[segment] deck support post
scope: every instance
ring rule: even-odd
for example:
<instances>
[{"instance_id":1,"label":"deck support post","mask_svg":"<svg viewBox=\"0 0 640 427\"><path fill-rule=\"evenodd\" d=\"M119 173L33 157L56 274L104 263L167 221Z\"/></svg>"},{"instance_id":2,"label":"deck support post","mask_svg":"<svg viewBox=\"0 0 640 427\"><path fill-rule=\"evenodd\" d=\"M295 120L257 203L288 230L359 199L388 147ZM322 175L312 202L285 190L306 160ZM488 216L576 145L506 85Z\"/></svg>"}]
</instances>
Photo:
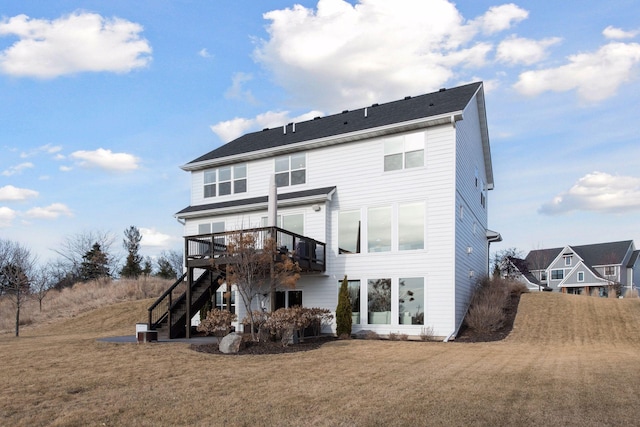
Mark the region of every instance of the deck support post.
<instances>
[{"instance_id":1,"label":"deck support post","mask_svg":"<svg viewBox=\"0 0 640 427\"><path fill-rule=\"evenodd\" d=\"M186 304L185 338L191 338L191 319L192 315L191 314L192 294L193 274L193 268L189 266L187 277Z\"/></svg>"}]
</instances>

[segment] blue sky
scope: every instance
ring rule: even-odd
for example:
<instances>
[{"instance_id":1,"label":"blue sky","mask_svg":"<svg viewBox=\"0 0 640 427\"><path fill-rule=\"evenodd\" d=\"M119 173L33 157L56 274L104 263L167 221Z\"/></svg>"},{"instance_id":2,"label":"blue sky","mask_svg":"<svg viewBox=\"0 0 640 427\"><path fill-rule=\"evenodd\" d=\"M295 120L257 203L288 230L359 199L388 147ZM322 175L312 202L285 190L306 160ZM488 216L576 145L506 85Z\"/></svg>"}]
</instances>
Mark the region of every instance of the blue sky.
<instances>
[{"instance_id":1,"label":"blue sky","mask_svg":"<svg viewBox=\"0 0 640 427\"><path fill-rule=\"evenodd\" d=\"M628 0L596 1L519 1L512 3L484 1L406 0L226 1L0 1L0 238L21 241L44 260L55 257L53 250L68 236L92 230L111 231L116 237L116 250L125 229L133 224L143 231L142 254L153 256L166 249L182 250L181 227L172 215L189 204L189 176L178 167L245 132L426 92L479 80L484 80L496 189L489 194L490 226L505 238L495 249L515 247L525 252L536 248L632 239L640 246L640 149L638 115L640 108L640 2Z\"/></svg>"}]
</instances>

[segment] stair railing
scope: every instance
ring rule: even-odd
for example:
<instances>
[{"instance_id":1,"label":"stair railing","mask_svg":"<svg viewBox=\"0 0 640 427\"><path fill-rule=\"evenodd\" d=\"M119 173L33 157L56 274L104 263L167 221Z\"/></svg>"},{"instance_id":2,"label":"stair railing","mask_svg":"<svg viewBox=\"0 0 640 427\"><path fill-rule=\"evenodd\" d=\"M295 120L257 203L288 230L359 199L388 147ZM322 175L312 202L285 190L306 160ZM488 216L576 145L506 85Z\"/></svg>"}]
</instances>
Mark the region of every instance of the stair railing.
<instances>
[{"instance_id":1,"label":"stair railing","mask_svg":"<svg viewBox=\"0 0 640 427\"><path fill-rule=\"evenodd\" d=\"M165 318L169 317L169 325L170 321L171 312L170 308L173 303L173 294L175 289L179 286L184 283L187 273L184 273L176 282L159 297L153 305L148 308L148 330L155 330L158 325L163 322Z\"/></svg>"}]
</instances>

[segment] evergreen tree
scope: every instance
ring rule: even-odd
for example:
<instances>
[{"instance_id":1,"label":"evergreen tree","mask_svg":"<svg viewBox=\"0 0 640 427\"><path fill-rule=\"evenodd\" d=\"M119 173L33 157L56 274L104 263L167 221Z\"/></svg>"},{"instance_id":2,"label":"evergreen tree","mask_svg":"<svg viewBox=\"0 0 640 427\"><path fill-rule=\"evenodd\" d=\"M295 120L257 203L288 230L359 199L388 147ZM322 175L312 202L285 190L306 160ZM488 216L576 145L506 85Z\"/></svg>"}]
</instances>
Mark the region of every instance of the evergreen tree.
<instances>
[{"instance_id":1,"label":"evergreen tree","mask_svg":"<svg viewBox=\"0 0 640 427\"><path fill-rule=\"evenodd\" d=\"M340 287L338 303L336 310L336 323L337 327L336 332L339 337L345 334L349 336L351 335L352 325L352 306L349 298L348 283L347 276L345 276Z\"/></svg>"},{"instance_id":2,"label":"evergreen tree","mask_svg":"<svg viewBox=\"0 0 640 427\"><path fill-rule=\"evenodd\" d=\"M90 250L83 256L83 260L80 269L81 281L88 281L110 276L109 269L109 263L108 256L102 250L100 244L94 243L91 250Z\"/></svg>"},{"instance_id":3,"label":"evergreen tree","mask_svg":"<svg viewBox=\"0 0 640 427\"><path fill-rule=\"evenodd\" d=\"M176 279L177 275L169 259L163 255L158 258L157 263L158 270L156 276L166 279Z\"/></svg>"},{"instance_id":4,"label":"evergreen tree","mask_svg":"<svg viewBox=\"0 0 640 427\"><path fill-rule=\"evenodd\" d=\"M140 242L142 237L137 227L132 226L125 230L125 239L123 239L123 245L128 254L126 259L126 263L120 272L120 276L127 278L136 278L142 274L142 269L141 265L142 261L142 257L139 253Z\"/></svg>"}]
</instances>

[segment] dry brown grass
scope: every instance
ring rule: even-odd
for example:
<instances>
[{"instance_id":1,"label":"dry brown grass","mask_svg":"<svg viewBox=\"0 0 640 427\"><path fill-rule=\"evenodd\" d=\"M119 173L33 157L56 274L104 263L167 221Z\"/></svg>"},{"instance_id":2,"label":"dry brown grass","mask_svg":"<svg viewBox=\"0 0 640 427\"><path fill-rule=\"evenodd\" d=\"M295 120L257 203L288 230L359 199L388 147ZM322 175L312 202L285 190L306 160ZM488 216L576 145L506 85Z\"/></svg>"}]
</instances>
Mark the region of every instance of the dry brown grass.
<instances>
[{"instance_id":1,"label":"dry brown grass","mask_svg":"<svg viewBox=\"0 0 640 427\"><path fill-rule=\"evenodd\" d=\"M0 336L0 425L34 426L91 425L239 425L448 425L563 425L576 426L635 425L640 417L640 409L635 401L640 391L640 377L628 368L640 363L640 300L615 300L566 295L540 293L523 295L513 333L503 342L473 344L368 340L336 340L314 351L280 355L226 356L193 352L184 344L110 344L95 341L97 336L131 334L135 321L144 320L150 300L121 303L28 331L22 337Z\"/></svg>"},{"instance_id":2,"label":"dry brown grass","mask_svg":"<svg viewBox=\"0 0 640 427\"><path fill-rule=\"evenodd\" d=\"M159 296L171 285L172 281L152 277L135 280L123 279L116 281L95 281L84 283L79 283L70 288L66 288L60 291L54 290L49 291L43 300L42 311L40 311L38 302L35 298L27 299L25 304L21 308L20 320L21 325L40 325L54 320L67 318L76 316L87 311L125 301L145 299ZM15 308L9 299L0 298L0 333L15 330ZM25 330L22 326L20 331Z\"/></svg>"}]
</instances>

